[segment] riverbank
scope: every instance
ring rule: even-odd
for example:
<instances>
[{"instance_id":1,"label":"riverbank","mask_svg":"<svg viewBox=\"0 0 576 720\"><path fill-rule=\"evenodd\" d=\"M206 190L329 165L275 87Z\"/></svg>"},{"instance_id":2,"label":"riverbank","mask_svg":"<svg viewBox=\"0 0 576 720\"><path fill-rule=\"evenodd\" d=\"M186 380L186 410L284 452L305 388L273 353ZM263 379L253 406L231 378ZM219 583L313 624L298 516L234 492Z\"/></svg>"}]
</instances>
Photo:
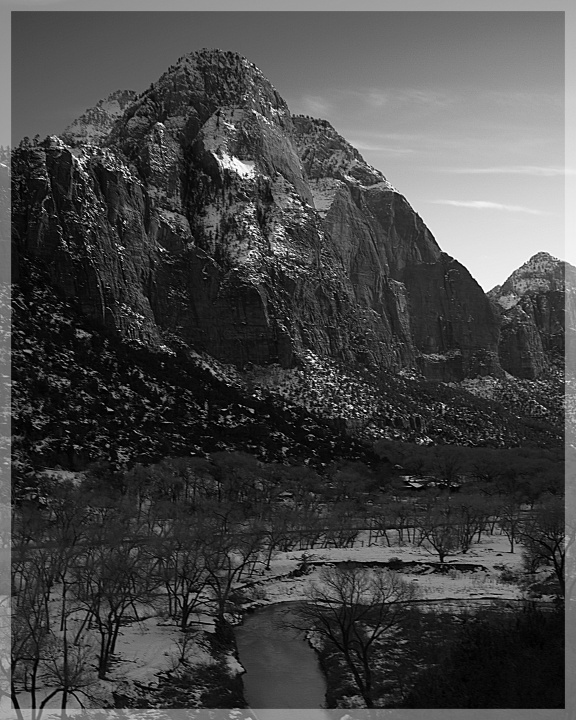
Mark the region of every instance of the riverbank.
<instances>
[{"instance_id":1,"label":"riverbank","mask_svg":"<svg viewBox=\"0 0 576 720\"><path fill-rule=\"evenodd\" d=\"M378 692L380 707L398 707L418 670L436 663L439 648L444 648L458 632L466 614L493 609L507 613L520 608L527 598L544 607L551 607L550 596L541 596L549 589L545 586L530 590L522 566L521 547L511 554L506 536L496 535L484 538L467 552L449 557L442 563L419 547L397 545L387 546L370 546L361 543L354 548L333 548L305 552L280 553L273 559L270 572L243 587L247 600L242 605L243 611L249 613L265 606L304 600L310 584L319 582L319 572L322 567L349 563L374 568L388 568L403 575L403 579L417 587L419 598L407 616L400 635L393 638L383 650L384 681ZM317 654L326 682L326 708L350 708L363 706L350 674L338 655L312 637L311 643ZM250 592L257 597L249 600ZM300 572L305 564L306 572Z\"/></svg>"},{"instance_id":2,"label":"riverbank","mask_svg":"<svg viewBox=\"0 0 576 720\"><path fill-rule=\"evenodd\" d=\"M508 539L502 535L485 536L466 553L448 557L443 563L420 547L400 545L391 533L391 545L369 545L362 534L352 548L328 548L275 553L269 569L237 583L231 599L237 612L246 615L258 608L288 601L304 600L310 583L318 582L320 567L351 561L369 567L387 567L403 574L404 579L419 588L420 604L435 608L435 613L448 612L455 616L468 609L497 601L517 605L527 594L520 547L510 554ZM213 616L203 613L196 615L190 632L184 633L166 618L148 611L122 625L114 659L107 680L97 682L89 688L92 707L177 707L200 708L217 707L242 708L247 706L242 687L244 668L240 665L232 625L237 618L227 617L228 628L218 631ZM320 658L328 684L329 704L342 707L343 696L354 697L343 687L343 677L331 671L336 666L329 657ZM47 709L58 707L57 696ZM22 707L30 705L23 692ZM441 645L445 640L440 634L438 641ZM540 595L547 591L540 587ZM304 561L307 572L302 572ZM59 607L55 597L54 608Z\"/></svg>"},{"instance_id":3,"label":"riverbank","mask_svg":"<svg viewBox=\"0 0 576 720\"><path fill-rule=\"evenodd\" d=\"M435 556L420 547L395 543L393 537L391 546L383 545L368 545L361 536L353 548L327 548L276 553L271 563L271 569L263 572L260 576L243 584L242 593L244 597L240 604L242 611L273 603L305 599L309 584L316 581L320 567L349 562L371 567L387 567L403 574L404 578L412 582L419 588L420 596L430 601L437 601L449 598L463 601L484 598L519 599L524 596L524 591L518 584L525 574L522 567L521 548L510 554L507 538L502 535L493 535L472 546L467 553L461 553L450 556L441 564ZM307 572L301 573L302 562L306 562Z\"/></svg>"},{"instance_id":4,"label":"riverbank","mask_svg":"<svg viewBox=\"0 0 576 720\"><path fill-rule=\"evenodd\" d=\"M245 671L238 659L238 652L234 627L225 620L215 620L214 632L205 633L204 648L208 656L204 661L199 662L192 649L179 659L178 665L170 670L158 672L151 684L134 683L135 692L125 698L126 708L160 708L164 709L185 708L248 708L244 695L242 675ZM115 693L116 707L122 707L118 703L122 699Z\"/></svg>"},{"instance_id":5,"label":"riverbank","mask_svg":"<svg viewBox=\"0 0 576 720\"><path fill-rule=\"evenodd\" d=\"M213 615L198 614L187 632L183 632L175 625L156 613L128 621L121 629L117 644L117 649L105 680L95 679L85 685L85 692L69 699L68 708L73 711L82 708L166 709L183 708L246 708L242 682L243 667L239 664L232 617L219 622ZM49 718L59 711L59 695L47 702L43 717ZM30 694L21 691L19 701L21 708L30 708ZM40 704L50 692L50 688L39 688L35 701Z\"/></svg>"}]
</instances>

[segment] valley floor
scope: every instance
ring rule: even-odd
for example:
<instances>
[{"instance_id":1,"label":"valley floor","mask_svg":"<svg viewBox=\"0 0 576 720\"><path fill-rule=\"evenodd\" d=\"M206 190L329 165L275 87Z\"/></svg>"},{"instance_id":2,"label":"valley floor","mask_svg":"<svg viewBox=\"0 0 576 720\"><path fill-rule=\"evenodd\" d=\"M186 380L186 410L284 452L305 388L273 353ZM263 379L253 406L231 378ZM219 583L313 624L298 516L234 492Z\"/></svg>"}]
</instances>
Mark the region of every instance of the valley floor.
<instances>
[{"instance_id":1,"label":"valley floor","mask_svg":"<svg viewBox=\"0 0 576 720\"><path fill-rule=\"evenodd\" d=\"M307 587L318 580L318 571L322 566L349 561L370 565L390 563L419 589L419 603L432 610L454 612L499 600L513 603L527 596L517 581L523 577L521 545L511 554L508 539L500 534L485 536L467 552L449 556L441 568L437 557L416 546L395 544L393 536L390 548L382 538L377 542L385 544L368 545L367 538L361 534L353 547L284 552L277 553L272 560L270 569L239 584L237 604L238 614L227 618L232 624L241 622L241 613L263 605L305 599ZM214 619L206 615L198 615L196 627L185 650L182 645L183 634L167 619L148 611L122 628L114 663L107 681L99 681L98 687L91 688L91 694L102 699L102 707L110 706L113 697L132 697L136 683L143 691L158 684L158 674L169 673L179 665L179 658L184 657L189 666L204 669L217 665L233 679L244 671L236 655L233 641L226 652L218 652L218 664L213 649ZM47 704L43 718L54 717L60 701L58 696ZM29 695L23 692L19 698L23 709L31 704ZM2 718L13 717L6 702L0 708ZM190 688L190 699L200 696L200 689ZM299 572L304 559L309 568L304 575ZM79 707L73 700L68 707ZM542 602L552 597L539 597Z\"/></svg>"}]
</instances>

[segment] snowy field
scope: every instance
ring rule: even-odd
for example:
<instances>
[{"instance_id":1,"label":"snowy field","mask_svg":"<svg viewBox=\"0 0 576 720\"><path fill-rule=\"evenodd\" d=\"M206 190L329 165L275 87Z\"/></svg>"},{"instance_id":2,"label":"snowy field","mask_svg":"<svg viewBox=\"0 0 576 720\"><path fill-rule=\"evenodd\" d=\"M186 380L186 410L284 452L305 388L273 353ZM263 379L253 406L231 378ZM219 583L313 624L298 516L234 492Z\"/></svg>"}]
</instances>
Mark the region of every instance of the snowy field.
<instances>
[{"instance_id":1,"label":"snowy field","mask_svg":"<svg viewBox=\"0 0 576 720\"><path fill-rule=\"evenodd\" d=\"M457 565L461 563L479 565L486 569L472 572L461 572L456 568L445 574L433 572L432 568L411 572L407 569L402 574L403 578L418 585L421 600L490 598L515 600L522 598L522 591L516 584L502 581L503 572L523 574L521 548L510 554L508 539L503 534L487 537L483 537L481 543L475 544L466 552L446 557L446 564ZM373 545L368 547L366 541L363 547L358 542L354 548L336 548L278 553L272 561L270 571L265 573L265 579L256 583L265 590L265 597L255 601L253 605L304 599L307 588L311 582L317 581L318 571L317 563L327 564L351 561L361 563L386 563L395 558L401 562L438 563L438 557L421 548L410 545L399 546ZM298 578L285 577L300 565L304 553L313 567L311 573Z\"/></svg>"}]
</instances>

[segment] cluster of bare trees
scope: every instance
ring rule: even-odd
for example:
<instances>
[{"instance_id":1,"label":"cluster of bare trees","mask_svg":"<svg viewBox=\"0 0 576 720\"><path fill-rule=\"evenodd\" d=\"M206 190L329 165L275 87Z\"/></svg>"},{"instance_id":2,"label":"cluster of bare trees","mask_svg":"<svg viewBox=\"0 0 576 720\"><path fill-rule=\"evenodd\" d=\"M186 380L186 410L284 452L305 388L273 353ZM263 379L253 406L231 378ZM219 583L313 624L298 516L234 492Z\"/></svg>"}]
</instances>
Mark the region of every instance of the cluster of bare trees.
<instances>
[{"instance_id":1,"label":"cluster of bare trees","mask_svg":"<svg viewBox=\"0 0 576 720\"><path fill-rule=\"evenodd\" d=\"M79 704L90 703L97 679L107 678L123 625L152 614L164 613L185 633L204 611L221 620L234 608L231 599L234 587L245 578L269 568L274 552L330 542L336 544L350 541L345 521L352 522L352 512L339 507L333 519L326 517L325 504L318 491L323 482L315 472L305 467L267 466L242 453L215 453L209 461L197 458L167 459L158 464L116 473L106 466L95 466L78 485L55 481L32 496L21 497L14 507L13 523L11 687L7 690L18 713L18 693L27 692L38 716L59 694L63 712L72 696ZM336 493L352 492L340 477Z\"/></svg>"},{"instance_id":2,"label":"cluster of bare trees","mask_svg":"<svg viewBox=\"0 0 576 720\"><path fill-rule=\"evenodd\" d=\"M408 605L418 596L415 587L393 572L367 570L357 566L335 568L325 568L320 571L318 579L309 589L307 601L300 606L296 614L303 629L310 629L339 653L367 707L373 709L377 694L378 668L391 650L393 631L402 626Z\"/></svg>"},{"instance_id":3,"label":"cluster of bare trees","mask_svg":"<svg viewBox=\"0 0 576 720\"><path fill-rule=\"evenodd\" d=\"M562 499L551 495L532 503L528 511L518 496L499 492L492 495L476 492L422 494L412 499L380 494L380 499L366 503L366 489L374 486L375 476L360 464L340 464L322 478L310 468L262 463L243 453L214 453L209 461L201 458L176 458L118 473L105 466L93 468L79 484L56 482L33 497L21 497L14 507L13 527L11 688L7 689L18 711L18 693L27 691L38 714L59 693L63 710L72 696L81 704L90 702L97 679L107 678L123 625L151 614L164 613L185 633L205 611L222 621L234 608L231 598L238 582L269 569L275 551L353 545L362 531L370 542L419 544L438 555L440 562L453 552L464 552L484 533L499 529L509 537L511 553L520 539L531 569L547 564L554 568L563 591L564 551ZM389 576L363 578L352 573L340 590L359 593L347 633L359 644L346 649L369 701L371 690L368 670L372 651L383 641L394 609L411 596L408 588ZM316 606L336 608L339 601L317 595ZM337 623L350 621L348 615L328 624L335 643ZM324 577L324 586L336 593L335 578Z\"/></svg>"},{"instance_id":4,"label":"cluster of bare trees","mask_svg":"<svg viewBox=\"0 0 576 720\"><path fill-rule=\"evenodd\" d=\"M330 650L346 668L367 708L375 707L396 635L406 621L410 606L417 598L416 588L391 571L374 570L351 564L321 570L317 581L311 585L306 602L297 610L302 629L312 629L321 639L322 645ZM545 495L527 512L510 497L500 499L498 503L486 503L483 496L471 494L460 496L437 495L413 504L412 512L403 513L402 503L389 507L387 519L379 518L383 534L390 531L390 523L399 521L405 536L417 544L423 544L436 553L442 563L447 554L465 552L481 533L498 524L508 537L513 551L515 539L522 543L525 568L532 573L543 565L551 568L556 576L561 594L565 593L565 554L575 542L575 530L571 532L566 543L564 510L562 497Z\"/></svg>"},{"instance_id":5,"label":"cluster of bare trees","mask_svg":"<svg viewBox=\"0 0 576 720\"><path fill-rule=\"evenodd\" d=\"M384 536L389 546L391 529L395 530L398 543L410 542L423 547L438 556L440 563L449 555L466 553L474 542L480 542L483 534L494 534L497 530L508 538L511 553L515 552L517 543L521 543L527 570L535 570L544 565L551 566L564 594L565 532L564 500L561 496L545 494L528 508L519 497L512 495L487 496L481 493L471 492L459 494L434 494L407 501L390 503L380 516L373 517L370 529L370 541Z\"/></svg>"}]
</instances>

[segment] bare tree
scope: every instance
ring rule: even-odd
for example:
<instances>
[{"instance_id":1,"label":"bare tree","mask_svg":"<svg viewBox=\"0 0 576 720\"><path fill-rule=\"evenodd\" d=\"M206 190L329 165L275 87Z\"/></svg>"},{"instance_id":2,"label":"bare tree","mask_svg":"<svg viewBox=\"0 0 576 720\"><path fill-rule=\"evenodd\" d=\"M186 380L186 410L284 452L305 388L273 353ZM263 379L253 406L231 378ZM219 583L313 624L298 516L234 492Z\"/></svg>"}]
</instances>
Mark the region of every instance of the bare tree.
<instances>
[{"instance_id":1,"label":"bare tree","mask_svg":"<svg viewBox=\"0 0 576 720\"><path fill-rule=\"evenodd\" d=\"M503 533L507 536L510 543L510 553L514 553L515 543L520 534L523 522L523 516L520 504L513 495L501 502L497 511L500 518L500 526Z\"/></svg>"},{"instance_id":2,"label":"bare tree","mask_svg":"<svg viewBox=\"0 0 576 720\"><path fill-rule=\"evenodd\" d=\"M455 520L459 538L460 549L463 553L467 552L473 542L475 536L480 533L486 521L487 511L487 506L485 498L478 494L470 494L459 495L453 502L456 508Z\"/></svg>"},{"instance_id":3,"label":"bare tree","mask_svg":"<svg viewBox=\"0 0 576 720\"><path fill-rule=\"evenodd\" d=\"M342 501L329 509L324 520L325 527L324 536L324 546L328 547L331 545L335 547L349 547L353 545L358 535L358 525L360 521L356 506L349 501Z\"/></svg>"},{"instance_id":4,"label":"bare tree","mask_svg":"<svg viewBox=\"0 0 576 720\"><path fill-rule=\"evenodd\" d=\"M281 505L276 505L268 515L267 522L267 528L265 534L266 540L265 569L269 570L272 557L276 550L287 551L293 549L296 545L298 541L296 530L299 526L299 516L298 512L295 508Z\"/></svg>"},{"instance_id":5,"label":"bare tree","mask_svg":"<svg viewBox=\"0 0 576 720\"><path fill-rule=\"evenodd\" d=\"M377 660L382 658L386 651L386 640L392 629L400 626L406 610L406 604L416 598L416 589L394 573L387 571L373 572L354 566L349 568L325 568L321 570L318 582L311 585L307 595L307 600L297 611L301 628L314 630L323 640L338 651L353 677L354 681L368 708L374 707L375 697L374 668Z\"/></svg>"},{"instance_id":6,"label":"bare tree","mask_svg":"<svg viewBox=\"0 0 576 720\"><path fill-rule=\"evenodd\" d=\"M74 589L78 603L86 609L86 621L95 626L100 637L100 646L98 660L98 677L105 680L111 658L114 653L121 625L131 608L137 615L137 603L150 604L152 597L151 577L148 571L147 554L140 548L127 541L116 546L105 545L88 549L71 570L74 580Z\"/></svg>"},{"instance_id":7,"label":"bare tree","mask_svg":"<svg viewBox=\"0 0 576 720\"><path fill-rule=\"evenodd\" d=\"M403 545L406 539L408 542L415 540L415 530L414 526L416 513L416 503L412 500L389 500L383 509L379 511L379 516L377 519L377 525L380 533L385 535L388 545L391 545L385 530L396 530L398 545Z\"/></svg>"},{"instance_id":8,"label":"bare tree","mask_svg":"<svg viewBox=\"0 0 576 720\"><path fill-rule=\"evenodd\" d=\"M431 460L431 469L442 481L448 485L455 483L458 479L464 467L463 455L461 449L453 446L440 446L435 449L434 455Z\"/></svg>"},{"instance_id":9,"label":"bare tree","mask_svg":"<svg viewBox=\"0 0 576 720\"><path fill-rule=\"evenodd\" d=\"M23 688L30 693L32 708L37 707L36 694L42 658L50 633L50 597L55 578L58 559L57 554L53 549L45 548L32 549L27 544L14 547L15 562L12 568L12 583L14 590L11 606L12 624L12 679L17 678L22 681Z\"/></svg>"},{"instance_id":10,"label":"bare tree","mask_svg":"<svg viewBox=\"0 0 576 720\"><path fill-rule=\"evenodd\" d=\"M201 595L207 583L207 575L205 567L205 541L198 529L189 520L177 520L168 536L156 546L157 552L152 551L159 561L157 573L167 591L170 615L179 621L180 627L183 631L187 630L192 614L201 603Z\"/></svg>"},{"instance_id":11,"label":"bare tree","mask_svg":"<svg viewBox=\"0 0 576 720\"><path fill-rule=\"evenodd\" d=\"M11 655L11 697L15 709L20 710L18 694L23 691L29 693L30 701L30 720L38 720L46 704L58 691L50 693L40 703L38 694L42 663L51 637L49 611L50 588L46 583L46 576L41 559L33 556L24 565L25 580L20 584L20 589L11 607L11 626L12 632Z\"/></svg>"},{"instance_id":12,"label":"bare tree","mask_svg":"<svg viewBox=\"0 0 576 720\"><path fill-rule=\"evenodd\" d=\"M552 566L560 587L561 594L565 595L565 556L566 552L565 535L565 516L563 498L552 495L535 508L530 519L525 522L520 531L520 535L524 546L524 559L528 568L533 571L544 565Z\"/></svg>"},{"instance_id":13,"label":"bare tree","mask_svg":"<svg viewBox=\"0 0 576 720\"><path fill-rule=\"evenodd\" d=\"M258 560L264 545L265 529L252 528L246 525L227 529L211 534L210 539L207 538L204 548L204 561L207 577L207 584L212 590L215 598L217 615L219 619L224 618L230 594L235 583L239 582L244 572L250 574ZM209 532L209 528L204 528L205 532Z\"/></svg>"},{"instance_id":14,"label":"bare tree","mask_svg":"<svg viewBox=\"0 0 576 720\"><path fill-rule=\"evenodd\" d=\"M449 500L438 499L430 503L425 513L419 518L420 544L427 549L438 554L440 563L444 562L446 556L460 550L461 542L455 516L455 511Z\"/></svg>"},{"instance_id":15,"label":"bare tree","mask_svg":"<svg viewBox=\"0 0 576 720\"><path fill-rule=\"evenodd\" d=\"M60 704L62 720L66 717L66 711L70 697L74 697L83 709L84 701L80 698L81 694L90 700L89 688L97 684L97 679L93 667L91 651L91 647L81 642L72 643L64 632L60 637L52 636L51 640L46 649L43 664L43 682L52 689L50 695L54 696L61 692Z\"/></svg>"}]
</instances>

